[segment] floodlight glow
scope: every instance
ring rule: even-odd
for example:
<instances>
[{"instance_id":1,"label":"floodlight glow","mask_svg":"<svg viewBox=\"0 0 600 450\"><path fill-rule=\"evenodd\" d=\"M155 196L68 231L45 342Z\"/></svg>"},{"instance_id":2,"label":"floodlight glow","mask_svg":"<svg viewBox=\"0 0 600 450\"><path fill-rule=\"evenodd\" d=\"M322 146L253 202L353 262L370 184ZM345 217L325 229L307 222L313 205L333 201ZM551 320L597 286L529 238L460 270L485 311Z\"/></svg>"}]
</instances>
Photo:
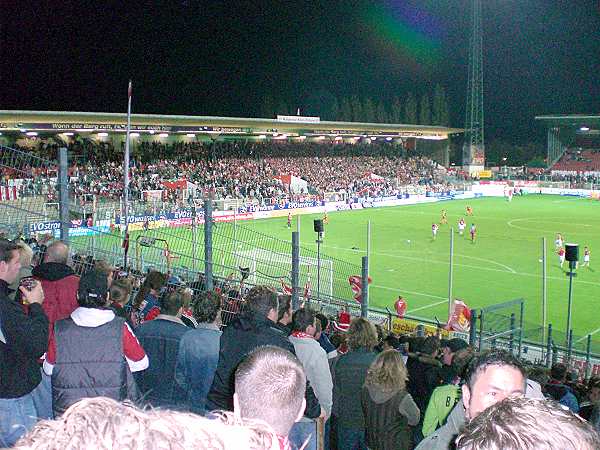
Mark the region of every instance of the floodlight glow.
<instances>
[{"instance_id":1,"label":"floodlight glow","mask_svg":"<svg viewBox=\"0 0 600 450\"><path fill-rule=\"evenodd\" d=\"M108 135L108 133L104 132L100 132L96 134L99 136L97 137L107 137Z\"/></svg>"},{"instance_id":2,"label":"floodlight glow","mask_svg":"<svg viewBox=\"0 0 600 450\"><path fill-rule=\"evenodd\" d=\"M307 138L305 135L301 135L303 136L298 136L297 139L304 140Z\"/></svg>"},{"instance_id":3,"label":"floodlight glow","mask_svg":"<svg viewBox=\"0 0 600 450\"><path fill-rule=\"evenodd\" d=\"M29 132L27 132L26 135L29 136L37 136L38 134L37 132L31 131Z\"/></svg>"},{"instance_id":4,"label":"floodlight glow","mask_svg":"<svg viewBox=\"0 0 600 450\"><path fill-rule=\"evenodd\" d=\"M262 134L257 137L260 139L265 139L266 137L266 135Z\"/></svg>"},{"instance_id":5,"label":"floodlight glow","mask_svg":"<svg viewBox=\"0 0 600 450\"><path fill-rule=\"evenodd\" d=\"M149 133L152 135L155 133L154 130L150 130Z\"/></svg>"},{"instance_id":6,"label":"floodlight glow","mask_svg":"<svg viewBox=\"0 0 600 450\"><path fill-rule=\"evenodd\" d=\"M586 126L582 126L581 128L580 126L580 131L582 131L586 132L590 130L590 128Z\"/></svg>"},{"instance_id":7,"label":"floodlight glow","mask_svg":"<svg viewBox=\"0 0 600 450\"><path fill-rule=\"evenodd\" d=\"M374 136L373 135L370 139L372 140L370 141L375 141L377 138Z\"/></svg>"},{"instance_id":8,"label":"floodlight glow","mask_svg":"<svg viewBox=\"0 0 600 450\"><path fill-rule=\"evenodd\" d=\"M134 133L130 133L130 137L139 137L140 134L136 132L132 132Z\"/></svg>"},{"instance_id":9,"label":"floodlight glow","mask_svg":"<svg viewBox=\"0 0 600 450\"><path fill-rule=\"evenodd\" d=\"M89 132L94 131L93 129L81 128L80 129L76 129L77 132Z\"/></svg>"},{"instance_id":10,"label":"floodlight glow","mask_svg":"<svg viewBox=\"0 0 600 450\"><path fill-rule=\"evenodd\" d=\"M21 128L20 131L24 133L28 130Z\"/></svg>"},{"instance_id":11,"label":"floodlight glow","mask_svg":"<svg viewBox=\"0 0 600 450\"><path fill-rule=\"evenodd\" d=\"M387 137L386 140L386 141L390 141L393 139L391 137Z\"/></svg>"},{"instance_id":12,"label":"floodlight glow","mask_svg":"<svg viewBox=\"0 0 600 450\"><path fill-rule=\"evenodd\" d=\"M335 139L337 141L344 139L340 136L336 136Z\"/></svg>"},{"instance_id":13,"label":"floodlight glow","mask_svg":"<svg viewBox=\"0 0 600 450\"><path fill-rule=\"evenodd\" d=\"M194 137L197 136L193 133L187 133L186 136L189 137Z\"/></svg>"},{"instance_id":14,"label":"floodlight glow","mask_svg":"<svg viewBox=\"0 0 600 450\"><path fill-rule=\"evenodd\" d=\"M160 132L159 137L164 138L169 136L168 133L161 133Z\"/></svg>"},{"instance_id":15,"label":"floodlight glow","mask_svg":"<svg viewBox=\"0 0 600 450\"><path fill-rule=\"evenodd\" d=\"M75 134L71 132L64 132L66 133L62 133L66 136L72 136Z\"/></svg>"}]
</instances>

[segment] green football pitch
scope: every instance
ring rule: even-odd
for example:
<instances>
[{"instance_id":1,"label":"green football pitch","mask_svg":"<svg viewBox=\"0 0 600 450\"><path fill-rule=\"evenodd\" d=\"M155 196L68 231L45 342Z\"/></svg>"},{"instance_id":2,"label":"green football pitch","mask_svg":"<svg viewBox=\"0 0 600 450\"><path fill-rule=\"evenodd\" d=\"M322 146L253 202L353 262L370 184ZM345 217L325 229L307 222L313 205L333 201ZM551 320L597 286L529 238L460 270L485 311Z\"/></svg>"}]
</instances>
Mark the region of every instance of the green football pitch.
<instances>
[{"instance_id":1,"label":"green football pitch","mask_svg":"<svg viewBox=\"0 0 600 450\"><path fill-rule=\"evenodd\" d=\"M579 267L573 286L573 327L575 335L582 336L596 332L600 336L600 262L597 267L594 261L600 261L600 201L571 197L530 195L515 198L510 203L502 198L486 198L329 213L329 224L325 226L324 242L321 247L323 258L336 258L359 266L367 248L367 222L371 221L370 284L370 305L393 310L393 303L400 293L408 302L408 315L446 320L449 277L450 227L454 227L453 297L463 299L470 307L475 308L520 298L525 299L525 321L537 324L542 324L542 238L546 238L547 262L547 318L556 330L566 330L568 289L567 264L560 268L554 245L556 234L561 233L567 242L580 244L580 260L583 261L583 246L589 246L591 253L591 267ZM291 233L286 224L287 217L241 222L240 227L285 240L291 240ZM300 216L300 242L302 247L316 250L313 219L320 215L295 216L292 231L297 227L296 221ZM169 241L182 237L190 243L190 228L168 229ZM436 239L432 239L431 226L434 221L439 224L442 209L447 209L448 225L441 224ZM464 216L468 224L464 236L457 233L457 221ZM477 239L473 244L467 235L471 222L477 226ZM473 207L474 214L471 218L464 215L467 204ZM190 265L182 258L176 264ZM348 284L347 295L351 300L351 290ZM172 241L172 248L181 246ZM132 233L133 240L138 233Z\"/></svg>"},{"instance_id":2,"label":"green football pitch","mask_svg":"<svg viewBox=\"0 0 600 450\"><path fill-rule=\"evenodd\" d=\"M372 306L393 308L393 303L400 293L406 298L408 305L407 314L446 320L449 277L450 227L454 227L453 296L463 299L472 309L518 298L525 298L525 321L542 324L542 238L546 237L547 257L547 318L557 330L565 330L568 293L567 262L561 270L555 250L556 233L561 233L567 243L578 243L583 261L583 247L587 245L591 252L591 268L579 267L573 290L573 329L576 336L600 330L600 262L596 271L593 254L600 251L600 202L587 199L553 196L530 195L515 198L510 203L502 198L487 198L330 213L321 250L325 255L359 264L366 253L367 223L371 221L370 273L373 280L369 291ZM286 226L286 218L253 221L243 226L284 239L290 239L290 233ZM301 216L301 246L316 248L312 220L323 215ZM431 226L433 222L439 223L442 209L447 209L448 225L441 225L436 239L432 239ZM467 222L467 229L463 237L457 233L457 222L462 216ZM470 242L467 231L471 223L476 223L477 235L475 243ZM474 216L464 216L467 204L473 206Z\"/></svg>"}]
</instances>

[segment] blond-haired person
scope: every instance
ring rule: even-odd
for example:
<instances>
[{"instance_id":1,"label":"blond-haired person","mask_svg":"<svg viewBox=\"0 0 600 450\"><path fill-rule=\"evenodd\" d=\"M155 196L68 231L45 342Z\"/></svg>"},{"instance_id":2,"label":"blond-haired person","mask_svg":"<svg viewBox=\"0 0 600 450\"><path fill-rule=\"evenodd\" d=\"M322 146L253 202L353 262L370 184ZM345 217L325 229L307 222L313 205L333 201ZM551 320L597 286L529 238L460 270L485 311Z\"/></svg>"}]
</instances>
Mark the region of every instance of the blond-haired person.
<instances>
[{"instance_id":1,"label":"blond-haired person","mask_svg":"<svg viewBox=\"0 0 600 450\"><path fill-rule=\"evenodd\" d=\"M334 418L334 436L339 450L349 450L357 448L361 449L365 448L365 423L359 394L365 381L368 369L377 356L373 351L378 342L376 330L373 324L363 318L355 318L351 323L347 335L349 348L349 352L332 361L333 395L333 407L332 414Z\"/></svg>"},{"instance_id":2,"label":"blond-haired person","mask_svg":"<svg viewBox=\"0 0 600 450\"><path fill-rule=\"evenodd\" d=\"M406 383L408 375L400 353L395 350L386 350L378 355L369 368L361 394L361 400L366 426L366 443L369 449L376 450L408 450L413 448L412 428L418 424L420 419L420 411L410 394L406 390Z\"/></svg>"}]
</instances>

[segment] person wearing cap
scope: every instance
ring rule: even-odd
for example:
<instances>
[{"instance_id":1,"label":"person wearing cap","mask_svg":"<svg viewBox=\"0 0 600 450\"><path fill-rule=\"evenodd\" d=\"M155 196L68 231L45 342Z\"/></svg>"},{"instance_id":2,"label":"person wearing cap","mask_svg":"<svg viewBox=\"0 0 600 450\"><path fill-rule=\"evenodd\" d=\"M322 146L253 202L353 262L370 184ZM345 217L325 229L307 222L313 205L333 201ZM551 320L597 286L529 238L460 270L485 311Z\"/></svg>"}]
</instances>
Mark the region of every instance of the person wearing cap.
<instances>
[{"instance_id":1,"label":"person wearing cap","mask_svg":"<svg viewBox=\"0 0 600 450\"><path fill-rule=\"evenodd\" d=\"M147 369L149 365L148 357L125 320L116 316L113 310L108 308L109 302L108 280L106 274L92 269L80 278L78 293L78 307L67 318L56 322L50 334L49 344L43 367L46 374L51 376L53 408L55 417L59 416L70 406L82 398L104 396L121 401L127 399L136 400L137 390L131 373Z\"/></svg>"}]
</instances>

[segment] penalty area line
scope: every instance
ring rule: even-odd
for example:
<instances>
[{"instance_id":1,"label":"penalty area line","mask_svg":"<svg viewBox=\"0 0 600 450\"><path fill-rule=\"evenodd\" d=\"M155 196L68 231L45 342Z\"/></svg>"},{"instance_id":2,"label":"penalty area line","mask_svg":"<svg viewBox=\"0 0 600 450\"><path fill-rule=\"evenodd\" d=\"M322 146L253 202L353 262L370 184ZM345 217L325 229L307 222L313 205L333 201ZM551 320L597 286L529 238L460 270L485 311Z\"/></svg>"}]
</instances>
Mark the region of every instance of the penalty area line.
<instances>
[{"instance_id":1,"label":"penalty area line","mask_svg":"<svg viewBox=\"0 0 600 450\"><path fill-rule=\"evenodd\" d=\"M426 309L443 304L448 302L447 299L446 300L440 301L432 304L409 310L407 310L407 313L412 313Z\"/></svg>"}]
</instances>

